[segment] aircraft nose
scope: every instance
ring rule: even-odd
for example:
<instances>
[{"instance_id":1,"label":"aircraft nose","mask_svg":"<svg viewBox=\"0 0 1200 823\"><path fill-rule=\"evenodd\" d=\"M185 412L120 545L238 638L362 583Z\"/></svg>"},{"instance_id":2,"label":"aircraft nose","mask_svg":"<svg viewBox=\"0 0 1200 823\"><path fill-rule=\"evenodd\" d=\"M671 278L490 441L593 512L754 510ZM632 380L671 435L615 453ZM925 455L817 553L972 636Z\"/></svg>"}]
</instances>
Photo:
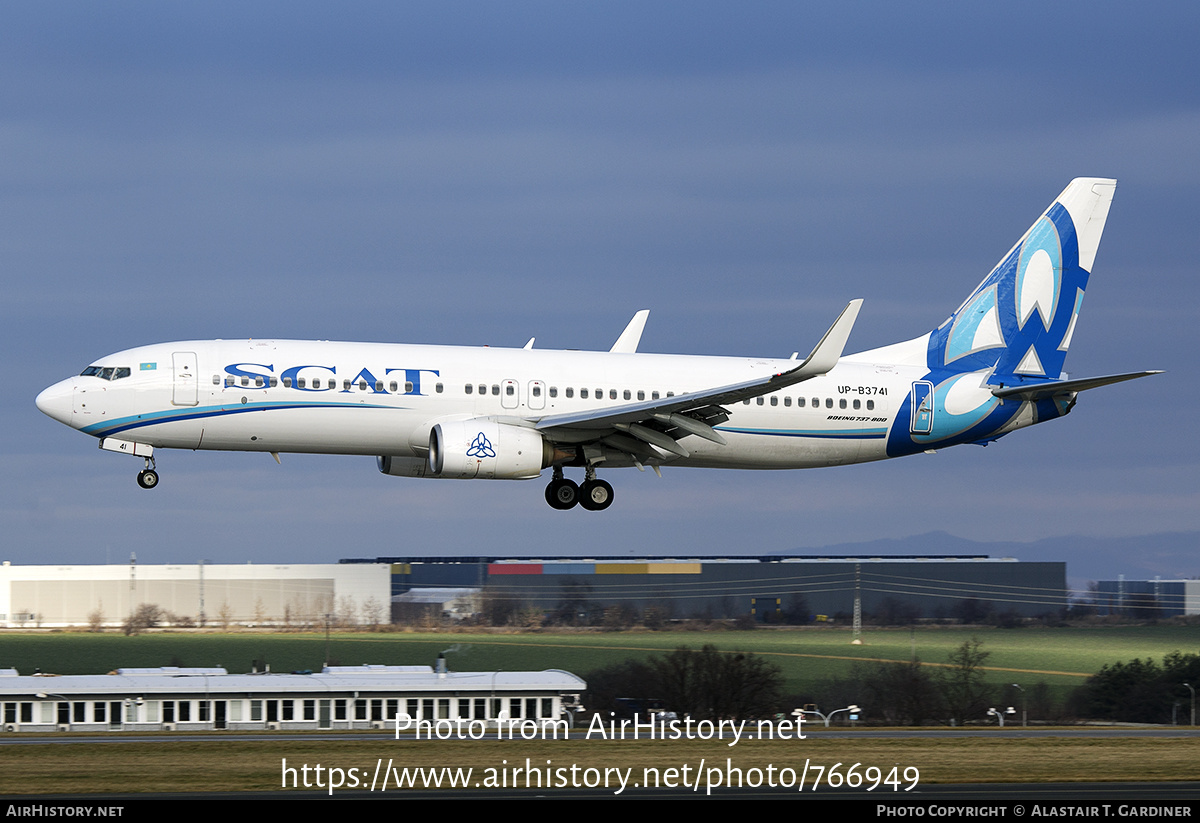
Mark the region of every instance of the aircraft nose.
<instances>
[{"instance_id":1,"label":"aircraft nose","mask_svg":"<svg viewBox=\"0 0 1200 823\"><path fill-rule=\"evenodd\" d=\"M73 383L69 379L55 384L39 393L36 398L35 402L39 410L50 417L69 426L72 421L72 403Z\"/></svg>"}]
</instances>

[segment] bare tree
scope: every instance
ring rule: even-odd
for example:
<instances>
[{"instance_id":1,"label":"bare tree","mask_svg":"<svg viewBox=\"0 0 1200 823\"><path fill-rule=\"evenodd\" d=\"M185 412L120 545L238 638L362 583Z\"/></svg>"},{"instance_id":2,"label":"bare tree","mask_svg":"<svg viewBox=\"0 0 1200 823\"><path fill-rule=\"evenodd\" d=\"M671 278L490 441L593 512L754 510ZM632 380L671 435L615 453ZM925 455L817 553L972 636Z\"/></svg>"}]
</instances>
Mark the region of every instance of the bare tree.
<instances>
[{"instance_id":1,"label":"bare tree","mask_svg":"<svg viewBox=\"0 0 1200 823\"><path fill-rule=\"evenodd\" d=\"M645 607L642 617L642 623L647 629L656 630L662 629L667 625L668 619L668 610L662 606L653 605Z\"/></svg>"},{"instance_id":2,"label":"bare tree","mask_svg":"<svg viewBox=\"0 0 1200 823\"><path fill-rule=\"evenodd\" d=\"M357 608L353 596L345 595L339 599L337 611L337 621L339 625L347 627L357 625Z\"/></svg>"},{"instance_id":3,"label":"bare tree","mask_svg":"<svg viewBox=\"0 0 1200 823\"><path fill-rule=\"evenodd\" d=\"M161 622L173 626L184 628L194 628L195 622L191 616L185 615L178 615L168 611L164 611Z\"/></svg>"},{"instance_id":4,"label":"bare tree","mask_svg":"<svg viewBox=\"0 0 1200 823\"><path fill-rule=\"evenodd\" d=\"M632 606L621 604L614 604L604 608L602 626L607 631L619 631L628 629L634 626L638 618L638 613Z\"/></svg>"},{"instance_id":5,"label":"bare tree","mask_svg":"<svg viewBox=\"0 0 1200 823\"><path fill-rule=\"evenodd\" d=\"M509 590L490 584L483 588L480 600L480 617L486 625L499 626L510 625L514 613L522 611L525 607L524 602L517 596L509 593Z\"/></svg>"},{"instance_id":6,"label":"bare tree","mask_svg":"<svg viewBox=\"0 0 1200 823\"><path fill-rule=\"evenodd\" d=\"M991 652L981 650L982 642L975 637L953 650L948 657L949 668L943 670L942 690L950 715L962 722L983 717L989 705L992 689L984 680L985 674L984 665Z\"/></svg>"},{"instance_id":7,"label":"bare tree","mask_svg":"<svg viewBox=\"0 0 1200 823\"><path fill-rule=\"evenodd\" d=\"M336 625L337 618L335 597L332 592L327 592L305 601L305 608L303 620L306 625L313 625L324 626L331 621Z\"/></svg>"},{"instance_id":8,"label":"bare tree","mask_svg":"<svg viewBox=\"0 0 1200 823\"><path fill-rule=\"evenodd\" d=\"M685 646L651 661L651 667L655 673L658 694L669 709L700 719L741 719L765 716L778 711L783 687L782 669L755 654L738 652L722 652L712 645L706 645L697 652Z\"/></svg>"},{"instance_id":9,"label":"bare tree","mask_svg":"<svg viewBox=\"0 0 1200 823\"><path fill-rule=\"evenodd\" d=\"M861 696L855 698L875 717L894 724L915 725L942 717L942 699L936 678L916 658L910 662L878 662L871 664L854 664L851 676L861 684Z\"/></svg>"},{"instance_id":10,"label":"bare tree","mask_svg":"<svg viewBox=\"0 0 1200 823\"><path fill-rule=\"evenodd\" d=\"M125 622L123 630L126 635L135 635L145 630L156 626L163 621L165 614L164 610L157 605L148 603L139 605Z\"/></svg>"},{"instance_id":11,"label":"bare tree","mask_svg":"<svg viewBox=\"0 0 1200 823\"><path fill-rule=\"evenodd\" d=\"M509 625L528 630L533 630L541 628L545 620L545 613L540 609L535 606L527 605L509 615Z\"/></svg>"},{"instance_id":12,"label":"bare tree","mask_svg":"<svg viewBox=\"0 0 1200 823\"><path fill-rule=\"evenodd\" d=\"M591 608L590 600L592 591L590 586L573 578L569 578L561 584L559 603L550 614L550 618L554 623L562 625L580 625L586 623L588 613Z\"/></svg>"},{"instance_id":13,"label":"bare tree","mask_svg":"<svg viewBox=\"0 0 1200 823\"><path fill-rule=\"evenodd\" d=\"M89 631L97 633L102 632L104 628L104 621L103 606L102 601L88 614L88 621Z\"/></svg>"},{"instance_id":14,"label":"bare tree","mask_svg":"<svg viewBox=\"0 0 1200 823\"><path fill-rule=\"evenodd\" d=\"M376 597L372 596L363 602L362 611L365 622L369 624L373 629L378 627L382 619L383 607Z\"/></svg>"},{"instance_id":15,"label":"bare tree","mask_svg":"<svg viewBox=\"0 0 1200 823\"><path fill-rule=\"evenodd\" d=\"M230 627L233 620L233 610L227 601L223 601L221 606L218 611L218 617L224 629L228 630Z\"/></svg>"}]
</instances>

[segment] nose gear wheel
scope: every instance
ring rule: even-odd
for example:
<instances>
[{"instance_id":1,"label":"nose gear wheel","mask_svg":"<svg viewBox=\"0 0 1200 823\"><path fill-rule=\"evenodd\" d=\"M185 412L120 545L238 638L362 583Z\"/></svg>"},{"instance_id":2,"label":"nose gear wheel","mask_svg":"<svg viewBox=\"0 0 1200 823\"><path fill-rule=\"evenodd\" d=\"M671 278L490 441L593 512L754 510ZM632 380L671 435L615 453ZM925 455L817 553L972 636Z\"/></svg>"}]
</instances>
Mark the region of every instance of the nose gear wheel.
<instances>
[{"instance_id":1,"label":"nose gear wheel","mask_svg":"<svg viewBox=\"0 0 1200 823\"><path fill-rule=\"evenodd\" d=\"M159 481L159 477L155 469L153 457L145 457L145 467L137 476L137 481L140 487L144 489L151 489L156 487Z\"/></svg>"}]
</instances>

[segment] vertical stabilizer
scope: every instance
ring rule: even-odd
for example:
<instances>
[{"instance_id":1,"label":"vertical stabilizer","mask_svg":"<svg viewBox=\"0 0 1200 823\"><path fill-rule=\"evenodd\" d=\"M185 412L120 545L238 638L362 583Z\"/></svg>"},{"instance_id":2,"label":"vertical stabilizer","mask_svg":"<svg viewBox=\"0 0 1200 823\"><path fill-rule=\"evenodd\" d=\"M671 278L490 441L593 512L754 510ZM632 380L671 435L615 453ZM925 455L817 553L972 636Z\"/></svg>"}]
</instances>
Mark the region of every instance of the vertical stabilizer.
<instances>
[{"instance_id":1,"label":"vertical stabilizer","mask_svg":"<svg viewBox=\"0 0 1200 823\"><path fill-rule=\"evenodd\" d=\"M1100 178L1078 178L1072 181L955 313L929 336L928 368L958 371L992 370L988 383L1009 385L1029 379L1042 381L1059 377L1072 338L1084 294L1116 186L1116 180Z\"/></svg>"}]
</instances>

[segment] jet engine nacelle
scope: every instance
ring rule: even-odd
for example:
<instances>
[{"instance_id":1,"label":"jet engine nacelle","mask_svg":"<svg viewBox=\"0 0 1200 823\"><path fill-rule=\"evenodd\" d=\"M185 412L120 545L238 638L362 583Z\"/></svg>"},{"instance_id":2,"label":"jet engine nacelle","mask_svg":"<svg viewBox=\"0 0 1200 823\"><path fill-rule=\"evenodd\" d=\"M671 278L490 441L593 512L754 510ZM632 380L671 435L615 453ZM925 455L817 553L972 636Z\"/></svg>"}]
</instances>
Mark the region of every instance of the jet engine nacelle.
<instances>
[{"instance_id":1,"label":"jet engine nacelle","mask_svg":"<svg viewBox=\"0 0 1200 823\"><path fill-rule=\"evenodd\" d=\"M396 456L379 456L376 461L380 472L387 475L409 477L425 477L427 472L427 461L423 458Z\"/></svg>"},{"instance_id":2,"label":"jet engine nacelle","mask_svg":"<svg viewBox=\"0 0 1200 823\"><path fill-rule=\"evenodd\" d=\"M542 469L550 465L553 458L553 447L534 429L477 418L437 423L430 432L426 476L460 479L531 479L539 476Z\"/></svg>"}]
</instances>

